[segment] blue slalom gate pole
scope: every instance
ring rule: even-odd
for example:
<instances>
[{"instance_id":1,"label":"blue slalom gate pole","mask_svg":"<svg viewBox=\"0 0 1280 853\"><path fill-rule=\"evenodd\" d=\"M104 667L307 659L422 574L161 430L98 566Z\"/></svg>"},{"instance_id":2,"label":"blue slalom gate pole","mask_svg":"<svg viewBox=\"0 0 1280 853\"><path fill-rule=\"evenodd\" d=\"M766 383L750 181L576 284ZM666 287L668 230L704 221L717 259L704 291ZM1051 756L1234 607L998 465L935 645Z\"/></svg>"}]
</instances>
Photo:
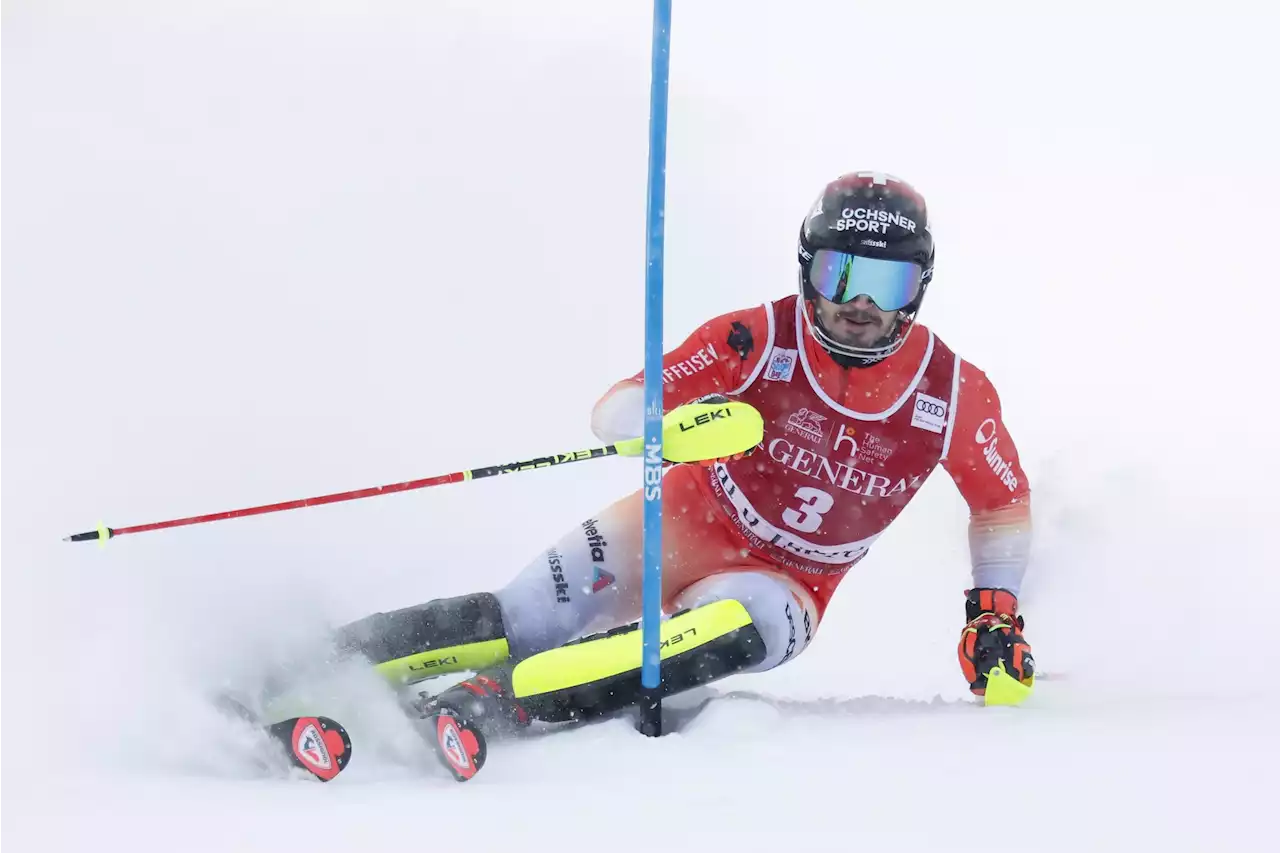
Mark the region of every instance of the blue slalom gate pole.
<instances>
[{"instance_id":1,"label":"blue slalom gate pole","mask_svg":"<svg viewBox=\"0 0 1280 853\"><path fill-rule=\"evenodd\" d=\"M644 458L642 644L640 732L653 737L661 734L661 711L660 634L662 587L662 522L663 314L663 267L666 149L671 13L671 0L655 0L653 25L646 245L644 392L645 401Z\"/></svg>"}]
</instances>

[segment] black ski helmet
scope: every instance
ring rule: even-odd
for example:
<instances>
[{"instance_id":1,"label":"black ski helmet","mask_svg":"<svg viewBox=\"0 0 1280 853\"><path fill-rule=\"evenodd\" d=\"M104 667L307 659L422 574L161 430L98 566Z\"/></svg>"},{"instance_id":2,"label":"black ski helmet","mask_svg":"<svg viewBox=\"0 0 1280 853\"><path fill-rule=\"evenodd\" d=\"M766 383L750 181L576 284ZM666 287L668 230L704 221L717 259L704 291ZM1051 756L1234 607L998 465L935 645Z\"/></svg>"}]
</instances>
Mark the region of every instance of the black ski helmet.
<instances>
[{"instance_id":1,"label":"black ski helmet","mask_svg":"<svg viewBox=\"0 0 1280 853\"><path fill-rule=\"evenodd\" d=\"M825 331L812 304L803 312L810 333L840 364L859 367L873 365L900 349L910 333L933 272L935 252L925 200L910 184L896 177L878 172L857 172L841 176L826 186L801 225L798 248L800 296L810 303L823 297L811 280L816 256L823 250L875 261L905 262L919 267L910 273L912 279L918 273L918 286L909 302L898 309L898 320L891 332L873 347L859 347L840 343ZM858 281L846 277L847 300L858 296Z\"/></svg>"}]
</instances>

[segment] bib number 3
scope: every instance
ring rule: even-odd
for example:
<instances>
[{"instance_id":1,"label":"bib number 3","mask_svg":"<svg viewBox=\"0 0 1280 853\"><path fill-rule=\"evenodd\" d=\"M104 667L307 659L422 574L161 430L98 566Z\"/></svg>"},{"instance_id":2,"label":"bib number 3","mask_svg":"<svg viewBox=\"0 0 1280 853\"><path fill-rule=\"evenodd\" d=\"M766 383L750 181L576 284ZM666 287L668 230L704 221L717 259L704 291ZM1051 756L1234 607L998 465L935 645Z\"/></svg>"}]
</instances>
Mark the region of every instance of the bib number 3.
<instances>
[{"instance_id":1,"label":"bib number 3","mask_svg":"<svg viewBox=\"0 0 1280 853\"><path fill-rule=\"evenodd\" d=\"M795 530L805 533L812 533L819 529L825 513L831 509L834 504L834 498L828 493L813 487L804 486L797 489L794 497L801 501L798 507L787 507L782 514L782 519L785 524Z\"/></svg>"}]
</instances>

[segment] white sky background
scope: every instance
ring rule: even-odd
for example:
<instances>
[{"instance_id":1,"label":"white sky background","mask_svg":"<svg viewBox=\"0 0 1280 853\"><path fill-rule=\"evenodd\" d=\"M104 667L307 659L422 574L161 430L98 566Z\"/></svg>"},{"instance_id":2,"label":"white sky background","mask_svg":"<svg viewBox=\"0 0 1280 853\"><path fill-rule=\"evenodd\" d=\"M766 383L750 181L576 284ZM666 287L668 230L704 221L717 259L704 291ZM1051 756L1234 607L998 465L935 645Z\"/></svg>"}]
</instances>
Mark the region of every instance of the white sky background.
<instances>
[{"instance_id":1,"label":"white sky background","mask_svg":"<svg viewBox=\"0 0 1280 853\"><path fill-rule=\"evenodd\" d=\"M101 520L119 526L436 474L594 444L586 418L597 395L641 363L650 4L329 2L253 3L7 2L3 22L3 633L5 789L19 768L151 768L164 751L142 729L184 706L174 695L306 626L500 584L563 530L639 484L640 468L620 459L345 505L120 539L105 550L58 541ZM1156 706L1174 696L1221 696L1214 671L1247 695L1274 697L1276 561L1267 533L1279 515L1272 434L1278 417L1271 328L1280 306L1271 270L1280 170L1276 165L1274 14L1251 4L1071 4L1069 12L1030 4L676 2L672 67L667 220L667 345L673 346L706 317L792 292L798 225L825 181L847 171L878 168L909 180L928 197L939 241L938 269L920 318L995 380L1036 495L1038 545L1026 592L1029 637L1045 670L1071 673L1062 700L1088 703L1101 690ZM953 651L966 575L963 504L941 473L841 591L808 655L747 685L785 696L963 696ZM88 725L128 735L93 758L65 735Z\"/></svg>"}]
</instances>

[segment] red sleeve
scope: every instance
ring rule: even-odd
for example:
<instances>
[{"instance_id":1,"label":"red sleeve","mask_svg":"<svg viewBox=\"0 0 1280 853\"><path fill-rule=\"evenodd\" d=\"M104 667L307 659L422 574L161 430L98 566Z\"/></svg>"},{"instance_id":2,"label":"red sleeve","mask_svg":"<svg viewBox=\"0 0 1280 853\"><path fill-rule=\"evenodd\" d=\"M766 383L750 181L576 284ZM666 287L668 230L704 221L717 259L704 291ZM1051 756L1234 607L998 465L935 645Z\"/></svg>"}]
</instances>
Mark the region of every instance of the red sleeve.
<instances>
[{"instance_id":1,"label":"red sleeve","mask_svg":"<svg viewBox=\"0 0 1280 853\"><path fill-rule=\"evenodd\" d=\"M1002 419L1000 400L995 388L983 372L967 362L961 362L959 387L955 407L955 422L943 466L952 477L973 513L977 513L1029 502L1030 488L1025 472L1021 468L1016 447Z\"/></svg>"},{"instance_id":2,"label":"red sleeve","mask_svg":"<svg viewBox=\"0 0 1280 853\"><path fill-rule=\"evenodd\" d=\"M759 306L719 316L701 325L679 346L664 355L664 412L699 397L713 393L731 393L742 385L764 358L763 350L768 340L768 306ZM592 429L598 437L611 441L640 434L644 403L639 392L644 376L642 371L615 384L595 405L592 417Z\"/></svg>"},{"instance_id":3,"label":"red sleeve","mask_svg":"<svg viewBox=\"0 0 1280 853\"><path fill-rule=\"evenodd\" d=\"M768 332L767 308L763 305L718 316L701 325L679 346L663 355L664 409L669 410L703 395L714 393L729 393L738 388L763 357L762 347L766 344ZM616 384L612 390L625 383L643 384L643 370Z\"/></svg>"},{"instance_id":4,"label":"red sleeve","mask_svg":"<svg viewBox=\"0 0 1280 853\"><path fill-rule=\"evenodd\" d=\"M970 508L969 537L970 555L974 587L1007 588L1017 596L1030 559L1032 524L1029 482L1020 465L1017 450L1002 419L1000 401L995 389L984 373L966 362L961 362L959 389L955 406L955 421L943 466L949 472Z\"/></svg>"},{"instance_id":5,"label":"red sleeve","mask_svg":"<svg viewBox=\"0 0 1280 853\"><path fill-rule=\"evenodd\" d=\"M740 387L763 355L760 349L767 339L767 319L765 306L756 307L721 315L701 325L681 345L664 355L664 410L669 410L704 395L714 393L729 393ZM623 381L642 383L644 376L642 371Z\"/></svg>"}]
</instances>

